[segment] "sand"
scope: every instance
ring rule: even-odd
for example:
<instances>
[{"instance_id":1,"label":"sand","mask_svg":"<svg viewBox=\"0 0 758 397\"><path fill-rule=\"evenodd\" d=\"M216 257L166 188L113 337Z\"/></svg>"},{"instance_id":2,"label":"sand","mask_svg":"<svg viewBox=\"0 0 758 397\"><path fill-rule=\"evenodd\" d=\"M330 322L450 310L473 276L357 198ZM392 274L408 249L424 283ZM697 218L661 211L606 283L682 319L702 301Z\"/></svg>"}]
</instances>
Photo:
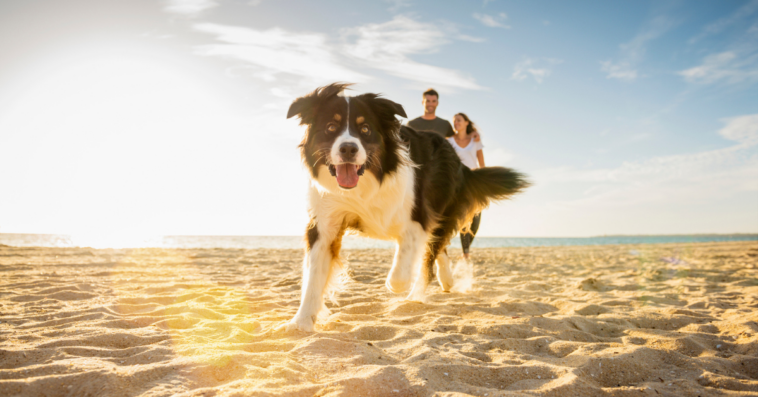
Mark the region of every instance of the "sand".
<instances>
[{"instance_id":1,"label":"sand","mask_svg":"<svg viewBox=\"0 0 758 397\"><path fill-rule=\"evenodd\" d=\"M276 328L293 316L299 303L302 250L166 249L0 248L0 396L136 396L140 395L227 396L707 396L758 395L758 242L624 246L475 249L472 268L458 262L456 271L461 279L456 292L442 293L435 280L424 303L407 301L386 291L384 282L393 253L388 250L345 250L351 277L317 324L317 333L290 333Z\"/></svg>"}]
</instances>

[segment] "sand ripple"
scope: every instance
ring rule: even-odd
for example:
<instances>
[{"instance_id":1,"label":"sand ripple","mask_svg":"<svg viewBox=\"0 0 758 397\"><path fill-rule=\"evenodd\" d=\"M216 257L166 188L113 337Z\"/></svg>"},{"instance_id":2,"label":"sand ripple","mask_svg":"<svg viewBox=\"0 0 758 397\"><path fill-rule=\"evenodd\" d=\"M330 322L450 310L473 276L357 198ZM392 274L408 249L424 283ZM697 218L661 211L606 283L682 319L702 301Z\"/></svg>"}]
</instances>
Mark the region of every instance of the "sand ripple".
<instances>
[{"instance_id":1,"label":"sand ripple","mask_svg":"<svg viewBox=\"0 0 758 397\"><path fill-rule=\"evenodd\" d=\"M299 303L301 250L167 249L105 250L70 248L0 248L0 392L3 396L158 395L214 396L221 395L270 396L491 396L514 395L587 396L703 396L758 395L758 242L629 246L491 249L475 251L473 268L458 267L457 274L470 277L457 292L443 294L434 282L424 303L406 301L387 292L384 282L393 253L386 250L346 250L351 278L320 320L315 334L289 333L276 328L294 315Z\"/></svg>"}]
</instances>

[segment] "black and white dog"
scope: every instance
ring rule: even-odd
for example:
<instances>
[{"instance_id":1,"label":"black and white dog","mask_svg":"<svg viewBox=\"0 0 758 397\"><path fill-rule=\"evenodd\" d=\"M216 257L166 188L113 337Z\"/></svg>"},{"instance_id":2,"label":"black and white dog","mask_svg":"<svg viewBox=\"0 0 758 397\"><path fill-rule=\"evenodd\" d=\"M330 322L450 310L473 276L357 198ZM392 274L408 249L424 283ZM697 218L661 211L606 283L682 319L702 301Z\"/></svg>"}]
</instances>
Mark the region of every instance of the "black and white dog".
<instances>
[{"instance_id":1,"label":"black and white dog","mask_svg":"<svg viewBox=\"0 0 758 397\"><path fill-rule=\"evenodd\" d=\"M286 117L298 116L307 128L300 147L303 161L310 171L309 212L311 219L306 231L306 254L304 259L302 295L299 309L295 316L285 327L289 330L313 331L317 315L324 307L324 294L342 267L339 256L343 234L348 230L372 238L397 241L397 251L385 285L394 293L410 293L409 298L420 298L433 277L433 266L436 261L438 281L444 291L449 291L454 282L446 247L452 237L492 200L504 199L528 186L521 174L503 167L487 167L472 171L461 163L452 146L436 133L415 130L401 125L395 116L407 117L401 105L372 93L349 97L342 94L347 85L335 83L318 89L293 101Z\"/></svg>"}]
</instances>

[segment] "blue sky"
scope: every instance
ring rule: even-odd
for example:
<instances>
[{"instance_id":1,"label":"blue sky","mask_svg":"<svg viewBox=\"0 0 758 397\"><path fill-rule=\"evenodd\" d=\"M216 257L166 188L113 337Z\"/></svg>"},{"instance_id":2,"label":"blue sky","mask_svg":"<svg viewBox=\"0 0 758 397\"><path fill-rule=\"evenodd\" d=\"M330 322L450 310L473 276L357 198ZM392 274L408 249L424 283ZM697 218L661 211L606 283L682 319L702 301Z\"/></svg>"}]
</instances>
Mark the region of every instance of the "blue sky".
<instances>
[{"instance_id":1,"label":"blue sky","mask_svg":"<svg viewBox=\"0 0 758 397\"><path fill-rule=\"evenodd\" d=\"M300 165L296 147L303 132L296 121L284 119L291 100L333 80L355 82L354 92L379 92L403 105L411 118L421 114L421 91L432 86L441 93L438 115L449 120L456 112L466 112L481 128L487 164L513 167L527 173L535 185L519 198L490 207L483 216L481 236L583 236L613 234L721 233L758 232L758 1L496 1L470 2L398 1L348 2L179 0L114 2L9 0L0 3L0 171L4 179L0 201L0 232L60 233L300 235L306 220L305 203L306 174Z\"/></svg>"}]
</instances>

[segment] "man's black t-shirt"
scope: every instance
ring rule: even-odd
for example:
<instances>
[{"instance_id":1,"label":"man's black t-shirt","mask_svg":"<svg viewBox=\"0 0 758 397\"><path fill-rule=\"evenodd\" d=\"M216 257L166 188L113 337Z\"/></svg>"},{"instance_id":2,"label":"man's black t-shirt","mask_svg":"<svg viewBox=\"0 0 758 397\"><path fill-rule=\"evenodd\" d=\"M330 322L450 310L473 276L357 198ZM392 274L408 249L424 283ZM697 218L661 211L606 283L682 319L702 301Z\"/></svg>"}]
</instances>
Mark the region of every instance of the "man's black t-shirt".
<instances>
[{"instance_id":1,"label":"man's black t-shirt","mask_svg":"<svg viewBox=\"0 0 758 397\"><path fill-rule=\"evenodd\" d=\"M455 133L451 125L448 121L438 117L432 120L427 120L421 117L408 121L408 125L414 129L419 130L432 131L436 132L445 138L453 136Z\"/></svg>"}]
</instances>

